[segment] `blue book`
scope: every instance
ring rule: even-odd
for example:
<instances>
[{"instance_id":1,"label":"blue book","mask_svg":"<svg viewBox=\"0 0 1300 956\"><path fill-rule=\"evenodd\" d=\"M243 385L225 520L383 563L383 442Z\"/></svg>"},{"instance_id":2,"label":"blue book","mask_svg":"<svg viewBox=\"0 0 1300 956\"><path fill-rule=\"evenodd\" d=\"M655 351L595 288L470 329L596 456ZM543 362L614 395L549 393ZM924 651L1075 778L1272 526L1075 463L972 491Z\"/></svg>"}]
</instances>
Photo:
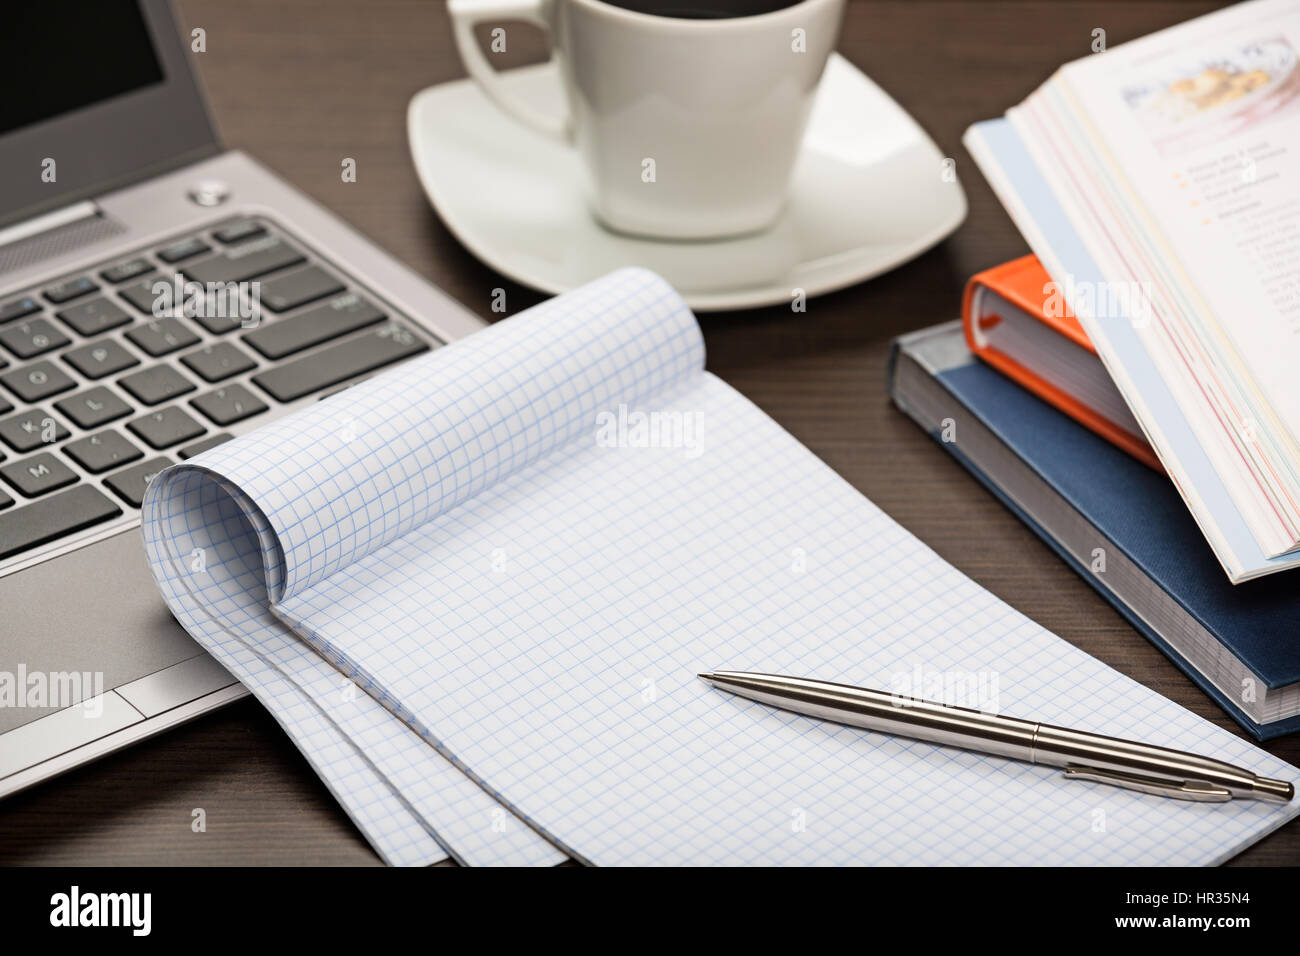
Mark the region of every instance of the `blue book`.
<instances>
[{"instance_id":1,"label":"blue book","mask_svg":"<svg viewBox=\"0 0 1300 956\"><path fill-rule=\"evenodd\" d=\"M1231 585L1169 478L1140 463L977 359L967 350L958 321L895 339L889 377L891 399L967 468L1247 730L1261 740L1300 731L1300 571L1290 571Z\"/></svg>"}]
</instances>

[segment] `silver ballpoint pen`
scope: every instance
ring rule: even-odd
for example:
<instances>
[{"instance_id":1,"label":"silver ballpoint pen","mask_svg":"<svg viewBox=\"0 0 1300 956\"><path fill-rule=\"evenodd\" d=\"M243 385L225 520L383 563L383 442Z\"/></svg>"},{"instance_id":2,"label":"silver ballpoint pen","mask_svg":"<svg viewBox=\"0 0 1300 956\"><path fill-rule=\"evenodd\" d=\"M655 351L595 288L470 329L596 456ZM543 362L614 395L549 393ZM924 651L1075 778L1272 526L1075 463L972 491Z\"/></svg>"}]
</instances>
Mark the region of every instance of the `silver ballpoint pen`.
<instances>
[{"instance_id":1,"label":"silver ballpoint pen","mask_svg":"<svg viewBox=\"0 0 1300 956\"><path fill-rule=\"evenodd\" d=\"M777 675L729 671L717 671L698 675L713 686L770 706L838 723L1037 764L1064 768L1066 778L1106 783L1151 794L1202 802L1226 802L1236 797L1286 804L1295 796L1291 782L1265 778L1225 762L1165 748L1003 716L841 684Z\"/></svg>"}]
</instances>

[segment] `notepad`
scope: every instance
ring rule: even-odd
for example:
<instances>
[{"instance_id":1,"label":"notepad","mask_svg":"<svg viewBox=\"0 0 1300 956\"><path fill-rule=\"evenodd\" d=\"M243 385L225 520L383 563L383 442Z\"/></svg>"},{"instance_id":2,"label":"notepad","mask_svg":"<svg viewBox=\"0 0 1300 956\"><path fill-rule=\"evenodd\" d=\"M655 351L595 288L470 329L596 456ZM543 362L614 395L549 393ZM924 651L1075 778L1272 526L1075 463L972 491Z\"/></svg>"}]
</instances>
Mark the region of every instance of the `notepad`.
<instances>
[{"instance_id":1,"label":"notepad","mask_svg":"<svg viewBox=\"0 0 1300 956\"><path fill-rule=\"evenodd\" d=\"M956 571L854 489L736 391L705 371L700 327L672 288L645 270L621 270L165 471L148 488L143 530L155 578L178 619L244 680L235 650L255 655L276 673L275 690L252 689L274 711L281 695L314 704L374 767L371 791L385 784L439 844L470 862L545 861L540 846L596 864L1133 863L1195 864L1222 861L1300 810L1245 801L1206 807L1061 778L1059 771L826 723L772 709L711 689L694 675L715 668L781 672L883 688L980 688L985 709L1196 751L1294 781L1299 771L1125 677L1041 628ZM416 799L414 763L438 780ZM364 794L334 782L346 806ZM281 719L309 757L314 744ZM364 698L365 721L350 707Z\"/></svg>"}]
</instances>

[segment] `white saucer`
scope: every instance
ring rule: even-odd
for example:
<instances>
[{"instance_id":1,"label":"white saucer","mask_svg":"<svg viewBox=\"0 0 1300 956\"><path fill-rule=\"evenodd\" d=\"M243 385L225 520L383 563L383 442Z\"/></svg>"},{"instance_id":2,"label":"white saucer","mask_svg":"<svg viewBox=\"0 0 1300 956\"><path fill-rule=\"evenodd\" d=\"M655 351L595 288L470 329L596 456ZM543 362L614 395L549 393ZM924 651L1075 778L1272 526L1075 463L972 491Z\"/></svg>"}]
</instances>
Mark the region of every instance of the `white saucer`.
<instances>
[{"instance_id":1,"label":"white saucer","mask_svg":"<svg viewBox=\"0 0 1300 956\"><path fill-rule=\"evenodd\" d=\"M727 240L676 242L634 238L607 231L591 216L585 197L585 171L575 150L520 125L491 103L470 79L436 86L415 94L408 109L408 132L415 168L430 202L459 241L493 269L523 284L550 293L563 292L619 267L639 264L661 274L698 310L726 310L789 303L797 288L810 296L836 290L882 273L922 253L956 229L968 208L959 182L942 175L943 154L909 115L852 64L836 54L828 62L797 164L787 208L777 223L763 233ZM557 111L563 92L553 63L512 70L503 79L518 94L545 111Z\"/></svg>"}]
</instances>

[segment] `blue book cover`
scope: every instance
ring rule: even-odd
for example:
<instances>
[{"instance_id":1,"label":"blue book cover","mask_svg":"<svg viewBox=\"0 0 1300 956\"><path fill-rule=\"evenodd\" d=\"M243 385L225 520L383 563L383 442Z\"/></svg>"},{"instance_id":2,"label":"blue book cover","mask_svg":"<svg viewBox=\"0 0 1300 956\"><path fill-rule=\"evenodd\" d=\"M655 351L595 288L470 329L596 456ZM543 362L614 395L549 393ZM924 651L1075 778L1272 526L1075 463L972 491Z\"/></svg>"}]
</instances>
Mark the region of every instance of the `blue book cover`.
<instances>
[{"instance_id":1,"label":"blue book cover","mask_svg":"<svg viewBox=\"0 0 1300 956\"><path fill-rule=\"evenodd\" d=\"M1300 682L1300 572L1286 572L1236 585L1230 583L1168 477L1150 469L968 354L968 360L935 373L942 385L1105 538L1222 643L1271 690ZM1300 715L1260 725L1183 658L1030 515L1017 506L994 481L963 454L960 441L941 443L1124 615L1251 733L1263 740L1300 730Z\"/></svg>"}]
</instances>

